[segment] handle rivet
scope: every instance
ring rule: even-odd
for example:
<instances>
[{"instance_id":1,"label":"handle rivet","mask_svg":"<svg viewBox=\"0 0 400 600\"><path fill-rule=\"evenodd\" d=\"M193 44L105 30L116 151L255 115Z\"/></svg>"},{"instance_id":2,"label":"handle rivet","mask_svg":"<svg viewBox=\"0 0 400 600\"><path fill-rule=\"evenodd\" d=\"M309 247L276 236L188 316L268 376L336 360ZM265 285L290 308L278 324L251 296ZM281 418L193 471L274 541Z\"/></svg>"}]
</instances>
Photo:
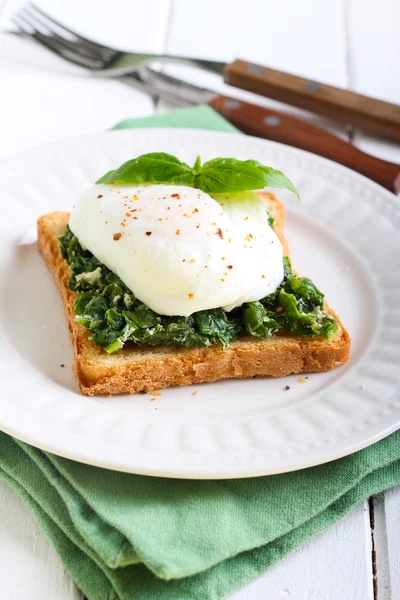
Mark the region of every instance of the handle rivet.
<instances>
[{"instance_id":1,"label":"handle rivet","mask_svg":"<svg viewBox=\"0 0 400 600\"><path fill-rule=\"evenodd\" d=\"M253 64L249 64L248 67L248 71L252 73L259 73L262 71L262 67L261 67L258 65Z\"/></svg>"},{"instance_id":2,"label":"handle rivet","mask_svg":"<svg viewBox=\"0 0 400 600\"><path fill-rule=\"evenodd\" d=\"M305 88L310 91L320 91L321 87L319 83L311 81L309 81L305 83Z\"/></svg>"},{"instance_id":3,"label":"handle rivet","mask_svg":"<svg viewBox=\"0 0 400 600\"><path fill-rule=\"evenodd\" d=\"M265 124L271 126L277 126L281 124L281 120L279 117L270 115L272 116L265 117L264 122Z\"/></svg>"},{"instance_id":4,"label":"handle rivet","mask_svg":"<svg viewBox=\"0 0 400 600\"><path fill-rule=\"evenodd\" d=\"M228 100L225 102L225 106L228 108L233 109L239 108L241 105L241 103L239 101L235 100Z\"/></svg>"}]
</instances>

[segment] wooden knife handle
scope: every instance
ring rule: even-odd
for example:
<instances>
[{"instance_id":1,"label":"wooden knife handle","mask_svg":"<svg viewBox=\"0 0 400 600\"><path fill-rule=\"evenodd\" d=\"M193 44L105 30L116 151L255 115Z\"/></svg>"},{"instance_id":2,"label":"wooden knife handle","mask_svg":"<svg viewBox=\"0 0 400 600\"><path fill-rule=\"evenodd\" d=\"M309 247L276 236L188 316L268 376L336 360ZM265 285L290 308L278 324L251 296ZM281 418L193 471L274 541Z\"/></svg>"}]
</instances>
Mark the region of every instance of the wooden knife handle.
<instances>
[{"instance_id":1,"label":"wooden knife handle","mask_svg":"<svg viewBox=\"0 0 400 600\"><path fill-rule=\"evenodd\" d=\"M385 161L364 153L353 146L332 134L316 126L286 114L224 96L216 96L209 102L210 106L239 129L248 134L268 139L306 150L327 158L346 166L368 177L394 193L400 193L400 165Z\"/></svg>"},{"instance_id":2,"label":"wooden knife handle","mask_svg":"<svg viewBox=\"0 0 400 600\"><path fill-rule=\"evenodd\" d=\"M400 106L331 86L241 60L235 60L232 64L226 65L223 76L226 83L324 116L346 124L350 124L371 133L385 137L394 141L400 142Z\"/></svg>"}]
</instances>

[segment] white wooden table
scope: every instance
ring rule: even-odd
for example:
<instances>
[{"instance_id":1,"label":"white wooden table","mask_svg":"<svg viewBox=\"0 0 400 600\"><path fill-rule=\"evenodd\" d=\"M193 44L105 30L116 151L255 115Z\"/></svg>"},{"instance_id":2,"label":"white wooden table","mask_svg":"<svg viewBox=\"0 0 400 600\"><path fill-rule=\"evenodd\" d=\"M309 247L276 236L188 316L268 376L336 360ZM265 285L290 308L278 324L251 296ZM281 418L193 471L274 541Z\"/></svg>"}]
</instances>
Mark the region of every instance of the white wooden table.
<instances>
[{"instance_id":1,"label":"white wooden table","mask_svg":"<svg viewBox=\"0 0 400 600\"><path fill-rule=\"evenodd\" d=\"M280 0L203 0L195 3L183 0L114 0L110 3L91 0L41 0L40 5L74 28L101 41L124 48L176 53L224 59L240 57L378 97L400 104L400 4L399 0ZM169 108L119 83L85 78L42 49L5 34L0 35L0 158L36 145L78 134L107 129L123 118L149 115ZM345 518L292 553L258 579L231 596L234 600L399 600L400 593L400 489L395 489L378 498L367 500ZM0 599L5 600L79 600L81 595L60 563L54 551L22 502L5 485L0 485ZM356 133L353 142L370 152L400 164L400 147ZM0 0L0 29L9 26L8 16L21 4L20 0ZM338 135L347 136L343 127L323 123ZM210 84L209 75L204 74L198 79ZM321 123L319 118L302 114L308 119Z\"/></svg>"}]
</instances>

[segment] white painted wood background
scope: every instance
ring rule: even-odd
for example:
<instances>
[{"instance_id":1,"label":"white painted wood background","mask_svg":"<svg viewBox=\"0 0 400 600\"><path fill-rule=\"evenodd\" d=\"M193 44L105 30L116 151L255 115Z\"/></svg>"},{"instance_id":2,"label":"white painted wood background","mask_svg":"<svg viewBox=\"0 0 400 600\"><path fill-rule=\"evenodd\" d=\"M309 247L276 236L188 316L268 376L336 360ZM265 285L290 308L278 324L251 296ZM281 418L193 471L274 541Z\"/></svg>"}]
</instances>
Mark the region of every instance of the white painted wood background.
<instances>
[{"instance_id":1,"label":"white painted wood background","mask_svg":"<svg viewBox=\"0 0 400 600\"><path fill-rule=\"evenodd\" d=\"M245 58L400 104L400 0L280 0L204 0L194 3L187 0L114 0L107 2L72 0L37 0L39 4L66 24L100 41L126 49L177 53L222 59ZM42 49L5 34L0 34L0 158L33 146L78 134L107 129L123 118L149 115L169 108L163 104L155 106L151 99L117 82L85 78ZM395 489L378 498L363 503L345 518L292 553L262 576L230 597L237 600L400 600L400 489ZM0 599L5 600L79 600L81 595L60 563L54 551L22 502L5 485L0 485ZM355 144L367 151L400 164L400 147L355 132ZM23 3L18 0L0 0L0 29L9 27L9 16ZM303 117L322 124L346 138L345 129L301 112ZM197 80L222 89L209 75L203 74Z\"/></svg>"}]
</instances>

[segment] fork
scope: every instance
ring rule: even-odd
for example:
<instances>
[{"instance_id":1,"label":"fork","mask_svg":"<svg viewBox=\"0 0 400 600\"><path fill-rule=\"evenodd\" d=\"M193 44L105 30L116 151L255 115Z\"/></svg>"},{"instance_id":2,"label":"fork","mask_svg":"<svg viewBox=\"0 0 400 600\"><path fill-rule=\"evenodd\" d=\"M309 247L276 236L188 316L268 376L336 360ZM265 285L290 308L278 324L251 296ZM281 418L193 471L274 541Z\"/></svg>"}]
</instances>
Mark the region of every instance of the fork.
<instances>
[{"instance_id":1,"label":"fork","mask_svg":"<svg viewBox=\"0 0 400 600\"><path fill-rule=\"evenodd\" d=\"M31 2L29 2L16 14L11 17L12 22L18 27L16 34L31 37L51 51L69 61L94 73L98 76L115 77L132 73L139 67L151 61L178 63L197 67L218 74L222 73L225 63L216 61L165 54L137 53L129 53L106 46L88 39L65 26Z\"/></svg>"},{"instance_id":2,"label":"fork","mask_svg":"<svg viewBox=\"0 0 400 600\"><path fill-rule=\"evenodd\" d=\"M372 133L400 142L400 107L396 105L334 87L238 59L230 63L165 54L129 53L105 46L88 39L68 28L30 2L12 19L19 29L15 33L25 37L29 36L56 54L100 77L118 77L135 72L138 68L154 61L172 63L180 63L201 68L220 76L225 83L319 114L345 124L361 128Z\"/></svg>"}]
</instances>

